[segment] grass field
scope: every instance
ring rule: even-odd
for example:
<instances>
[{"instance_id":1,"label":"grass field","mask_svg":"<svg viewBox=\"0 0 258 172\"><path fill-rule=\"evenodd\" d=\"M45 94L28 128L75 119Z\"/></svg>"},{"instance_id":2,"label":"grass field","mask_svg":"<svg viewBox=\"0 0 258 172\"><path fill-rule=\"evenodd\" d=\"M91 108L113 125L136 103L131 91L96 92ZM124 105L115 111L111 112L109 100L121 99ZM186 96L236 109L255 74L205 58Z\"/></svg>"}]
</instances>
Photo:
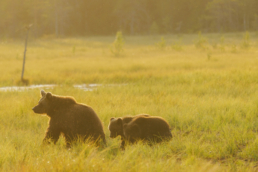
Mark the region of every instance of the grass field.
<instances>
[{"instance_id":1,"label":"grass field","mask_svg":"<svg viewBox=\"0 0 258 172\"><path fill-rule=\"evenodd\" d=\"M29 41L27 49L27 58L25 70L25 78L29 79L31 85L42 84L58 84L52 89L45 89L57 95L71 95L78 101L90 105L96 111L103 123L107 141L107 146L98 148L86 143L78 143L69 150L65 148L64 138L59 139L58 145L40 146L48 123L48 117L35 114L31 109L36 105L40 97L40 89L33 89L25 91L12 91L0 92L0 171L128 171L132 172L145 171L244 171L258 171L258 44L258 34L250 33L250 39L245 38L245 33L231 33L233 34L173 35L164 35L162 44L160 36L124 36L124 51L118 56L114 56L110 50L114 37L54 38L43 38ZM128 146L124 152L119 149L120 139L110 139L107 127L111 117L140 114L145 113L164 117L169 123L172 129L173 138L170 142L155 145L151 147L142 143ZM23 58L24 42L15 40L0 40L0 87L19 85ZM93 83L104 84L93 91L85 91L73 87L74 84L90 84ZM109 84L117 84L113 86L104 86Z\"/></svg>"}]
</instances>

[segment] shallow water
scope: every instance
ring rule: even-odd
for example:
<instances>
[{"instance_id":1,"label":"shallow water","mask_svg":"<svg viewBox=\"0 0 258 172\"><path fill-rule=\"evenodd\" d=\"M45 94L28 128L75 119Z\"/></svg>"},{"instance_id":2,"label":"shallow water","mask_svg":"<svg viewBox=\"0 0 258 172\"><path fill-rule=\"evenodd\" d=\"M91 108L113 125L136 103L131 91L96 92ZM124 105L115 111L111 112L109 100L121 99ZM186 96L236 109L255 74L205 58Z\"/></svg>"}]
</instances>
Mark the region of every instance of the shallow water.
<instances>
[{"instance_id":1,"label":"shallow water","mask_svg":"<svg viewBox=\"0 0 258 172\"><path fill-rule=\"evenodd\" d=\"M16 86L4 87L0 87L0 92L15 91L23 91L33 89L43 89L44 87L44 89L48 88L46 89L51 89L59 85L51 84L42 85L44 84L40 85L36 85L24 86ZM111 86L116 86L127 85L125 84L109 84L105 85L99 84L77 84L72 86L75 88L76 88L86 91L93 91L93 90L98 88L96 87L106 86L110 87Z\"/></svg>"},{"instance_id":2,"label":"shallow water","mask_svg":"<svg viewBox=\"0 0 258 172\"><path fill-rule=\"evenodd\" d=\"M4 87L0 87L0 91L4 92L11 91L23 91L32 89L41 88L52 88L56 86L57 85L51 84L48 84L44 85L38 85L22 86L16 86Z\"/></svg>"},{"instance_id":3,"label":"shallow water","mask_svg":"<svg viewBox=\"0 0 258 172\"><path fill-rule=\"evenodd\" d=\"M85 91L92 91L98 87L103 85L101 84L81 84L79 85L73 85L73 87L84 90Z\"/></svg>"}]
</instances>

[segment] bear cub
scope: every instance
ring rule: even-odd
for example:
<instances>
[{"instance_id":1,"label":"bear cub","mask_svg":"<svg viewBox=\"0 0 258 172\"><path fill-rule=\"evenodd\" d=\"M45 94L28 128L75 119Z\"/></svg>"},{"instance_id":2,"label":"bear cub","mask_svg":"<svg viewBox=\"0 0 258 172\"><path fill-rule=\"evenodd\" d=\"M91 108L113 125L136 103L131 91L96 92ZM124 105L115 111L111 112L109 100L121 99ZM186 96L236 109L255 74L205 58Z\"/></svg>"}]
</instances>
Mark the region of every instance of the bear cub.
<instances>
[{"instance_id":1,"label":"bear cub","mask_svg":"<svg viewBox=\"0 0 258 172\"><path fill-rule=\"evenodd\" d=\"M147 116L142 116L140 117L134 118L132 121L123 125L124 136L126 140L130 143L134 143L139 140L145 141L149 141L158 143L163 141L164 140L169 140L173 137L170 131L170 127L167 121L164 119L160 117L156 116L151 116L145 117Z\"/></svg>"},{"instance_id":2,"label":"bear cub","mask_svg":"<svg viewBox=\"0 0 258 172\"><path fill-rule=\"evenodd\" d=\"M121 148L124 149L125 143L126 142L133 143L138 140L144 140L148 141L152 140L158 142L163 141L161 140L166 139L168 140L172 138L172 134L171 134L169 125L168 124L163 118L159 117L152 116L145 114L142 114L134 116L129 116L117 118L111 118L110 121L108 129L110 130L110 137L113 138L118 137L116 136L121 136Z\"/></svg>"},{"instance_id":3,"label":"bear cub","mask_svg":"<svg viewBox=\"0 0 258 172\"><path fill-rule=\"evenodd\" d=\"M72 142L77 141L75 140L80 139L83 141L89 139L95 142L100 143L100 139L104 144L106 143L105 136L102 124L98 116L91 107L81 103L77 103L74 98L55 95L49 92L47 93L43 90L41 90L41 98L36 106L32 109L35 113L40 114L46 114L50 118L49 125L44 138L43 143L48 143L51 141L55 143L58 141L60 135L63 134L67 147L70 147Z\"/></svg>"},{"instance_id":4,"label":"bear cub","mask_svg":"<svg viewBox=\"0 0 258 172\"><path fill-rule=\"evenodd\" d=\"M112 117L110 120L110 122L108 128L110 132L110 137L112 138L116 138L117 136L121 136L121 146L119 146L123 149L124 149L125 143L125 138L123 129L123 125L128 123L132 121L134 118L142 116L146 116L146 117L150 115L144 114L139 114L141 115L132 116L128 116L116 118Z\"/></svg>"}]
</instances>

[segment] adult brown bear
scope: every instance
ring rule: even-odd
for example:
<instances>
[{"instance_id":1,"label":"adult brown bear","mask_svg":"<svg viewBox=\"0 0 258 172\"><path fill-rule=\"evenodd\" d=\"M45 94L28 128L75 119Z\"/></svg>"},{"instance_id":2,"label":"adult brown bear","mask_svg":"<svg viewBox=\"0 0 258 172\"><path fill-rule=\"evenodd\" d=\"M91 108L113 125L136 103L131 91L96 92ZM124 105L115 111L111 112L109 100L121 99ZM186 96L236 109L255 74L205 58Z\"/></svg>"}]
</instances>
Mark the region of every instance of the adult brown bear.
<instances>
[{"instance_id":1,"label":"adult brown bear","mask_svg":"<svg viewBox=\"0 0 258 172\"><path fill-rule=\"evenodd\" d=\"M41 90L42 97L39 102L37 106L32 109L35 113L42 114L46 114L50 118L49 122L49 126L46 132L45 137L43 141L49 143L50 141L57 142L61 133L65 138L67 148L70 147L72 142L78 139L85 141L86 139L90 139L95 142L102 140L102 142L106 143L105 136L102 124L99 118L92 108L84 104L77 103L74 98L55 95L49 92L47 93L43 90Z\"/></svg>"}]
</instances>

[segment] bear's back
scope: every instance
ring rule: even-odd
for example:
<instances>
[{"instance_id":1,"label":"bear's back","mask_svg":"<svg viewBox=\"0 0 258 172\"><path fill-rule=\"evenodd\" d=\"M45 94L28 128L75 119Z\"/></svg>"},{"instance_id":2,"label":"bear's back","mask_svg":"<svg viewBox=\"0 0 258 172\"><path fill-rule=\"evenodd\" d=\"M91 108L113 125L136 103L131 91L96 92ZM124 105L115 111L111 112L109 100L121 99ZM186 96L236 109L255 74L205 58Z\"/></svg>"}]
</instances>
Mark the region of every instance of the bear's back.
<instances>
[{"instance_id":1,"label":"bear's back","mask_svg":"<svg viewBox=\"0 0 258 172\"><path fill-rule=\"evenodd\" d=\"M169 132L170 134L170 128L168 123L163 118L156 116L147 116L149 117L140 116L131 121L132 122L128 124L137 124L140 128L142 134L145 135L151 135L156 134L163 135L168 133Z\"/></svg>"},{"instance_id":2,"label":"bear's back","mask_svg":"<svg viewBox=\"0 0 258 172\"><path fill-rule=\"evenodd\" d=\"M99 118L95 112L91 107L84 104L82 104L76 103L76 104L69 106L66 107L61 114L60 113L57 119L62 126L61 125L61 129L66 135L66 131L71 134L86 135L96 135L94 134L100 135L104 135L103 127L101 122Z\"/></svg>"},{"instance_id":3,"label":"bear's back","mask_svg":"<svg viewBox=\"0 0 258 172\"><path fill-rule=\"evenodd\" d=\"M147 117L151 115L145 114L138 114L140 115L132 116L128 116L122 117L122 121L124 125L125 124L129 123L134 119L140 117Z\"/></svg>"},{"instance_id":4,"label":"bear's back","mask_svg":"<svg viewBox=\"0 0 258 172\"><path fill-rule=\"evenodd\" d=\"M99 128L101 126L102 129L102 125L100 120L98 116L95 112L91 107L84 104L77 104L75 105L74 106L75 113L72 113L72 115L75 115L78 120L89 127L90 125L93 128Z\"/></svg>"}]
</instances>

